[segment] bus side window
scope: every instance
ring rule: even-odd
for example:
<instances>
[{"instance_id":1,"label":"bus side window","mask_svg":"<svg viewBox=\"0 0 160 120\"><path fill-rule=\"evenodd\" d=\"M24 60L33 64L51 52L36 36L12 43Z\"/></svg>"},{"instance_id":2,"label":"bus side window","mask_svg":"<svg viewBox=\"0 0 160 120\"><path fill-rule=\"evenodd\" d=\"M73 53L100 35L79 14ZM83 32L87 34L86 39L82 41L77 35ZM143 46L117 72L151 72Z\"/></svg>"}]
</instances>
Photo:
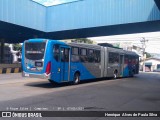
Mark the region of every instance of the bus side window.
<instances>
[{"instance_id":1,"label":"bus side window","mask_svg":"<svg viewBox=\"0 0 160 120\"><path fill-rule=\"evenodd\" d=\"M88 52L88 62L92 62L90 63L94 62L94 50L89 49Z\"/></svg>"},{"instance_id":2,"label":"bus side window","mask_svg":"<svg viewBox=\"0 0 160 120\"><path fill-rule=\"evenodd\" d=\"M114 63L112 54L114 54L110 52L109 55L109 63Z\"/></svg>"},{"instance_id":3,"label":"bus side window","mask_svg":"<svg viewBox=\"0 0 160 120\"><path fill-rule=\"evenodd\" d=\"M128 64L128 55L125 55L125 64Z\"/></svg>"},{"instance_id":4,"label":"bus side window","mask_svg":"<svg viewBox=\"0 0 160 120\"><path fill-rule=\"evenodd\" d=\"M119 63L119 54L117 53L116 52L114 56L115 60L114 62L116 63Z\"/></svg>"},{"instance_id":5,"label":"bus side window","mask_svg":"<svg viewBox=\"0 0 160 120\"><path fill-rule=\"evenodd\" d=\"M109 63L114 63L112 64L116 63L119 63L119 54L117 53L109 52Z\"/></svg>"},{"instance_id":6,"label":"bus side window","mask_svg":"<svg viewBox=\"0 0 160 120\"><path fill-rule=\"evenodd\" d=\"M79 48L77 47L72 47L72 52L71 61L74 62L79 62L80 58L79 57Z\"/></svg>"},{"instance_id":7,"label":"bus side window","mask_svg":"<svg viewBox=\"0 0 160 120\"><path fill-rule=\"evenodd\" d=\"M80 51L80 56L81 62L87 62L88 61L87 58L87 49L83 48L81 48Z\"/></svg>"},{"instance_id":8,"label":"bus side window","mask_svg":"<svg viewBox=\"0 0 160 120\"><path fill-rule=\"evenodd\" d=\"M137 58L136 57L135 64L139 64L139 59Z\"/></svg>"},{"instance_id":9,"label":"bus side window","mask_svg":"<svg viewBox=\"0 0 160 120\"><path fill-rule=\"evenodd\" d=\"M101 54L100 56L100 51L99 50L95 50L95 58L94 56L95 60L95 63L100 63L101 59L100 58Z\"/></svg>"},{"instance_id":10,"label":"bus side window","mask_svg":"<svg viewBox=\"0 0 160 120\"><path fill-rule=\"evenodd\" d=\"M72 55L78 55L79 51L78 47L72 47Z\"/></svg>"},{"instance_id":11,"label":"bus side window","mask_svg":"<svg viewBox=\"0 0 160 120\"><path fill-rule=\"evenodd\" d=\"M54 58L58 63L60 56L59 45L55 45L53 49Z\"/></svg>"},{"instance_id":12,"label":"bus side window","mask_svg":"<svg viewBox=\"0 0 160 120\"><path fill-rule=\"evenodd\" d=\"M67 48L61 48L61 62L68 62L69 60L69 49Z\"/></svg>"},{"instance_id":13,"label":"bus side window","mask_svg":"<svg viewBox=\"0 0 160 120\"><path fill-rule=\"evenodd\" d=\"M69 49L67 48L65 48L65 55L64 53L65 57L65 62L69 62Z\"/></svg>"},{"instance_id":14,"label":"bus side window","mask_svg":"<svg viewBox=\"0 0 160 120\"><path fill-rule=\"evenodd\" d=\"M132 56L128 56L128 63L131 64L132 62Z\"/></svg>"},{"instance_id":15,"label":"bus side window","mask_svg":"<svg viewBox=\"0 0 160 120\"><path fill-rule=\"evenodd\" d=\"M135 56L132 56L132 64L135 65L136 64L136 60Z\"/></svg>"}]
</instances>

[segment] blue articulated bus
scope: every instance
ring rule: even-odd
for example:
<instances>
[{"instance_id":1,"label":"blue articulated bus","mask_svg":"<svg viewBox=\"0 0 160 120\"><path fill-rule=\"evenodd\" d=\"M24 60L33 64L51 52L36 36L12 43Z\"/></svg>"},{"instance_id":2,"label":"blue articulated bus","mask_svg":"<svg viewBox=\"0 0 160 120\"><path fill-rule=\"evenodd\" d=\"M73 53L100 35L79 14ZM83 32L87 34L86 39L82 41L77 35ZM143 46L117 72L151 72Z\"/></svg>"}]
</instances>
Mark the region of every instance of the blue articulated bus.
<instances>
[{"instance_id":1,"label":"blue articulated bus","mask_svg":"<svg viewBox=\"0 0 160 120\"><path fill-rule=\"evenodd\" d=\"M47 79L52 83L72 82L76 84L83 80L107 77L111 77L115 78L120 77L129 77L139 73L139 57L135 52L127 51L120 49L112 47L110 47L102 45L98 45L79 43L67 43L56 40L40 39L31 39L24 41L24 42L22 50L22 76L26 77L30 77Z\"/></svg>"}]
</instances>

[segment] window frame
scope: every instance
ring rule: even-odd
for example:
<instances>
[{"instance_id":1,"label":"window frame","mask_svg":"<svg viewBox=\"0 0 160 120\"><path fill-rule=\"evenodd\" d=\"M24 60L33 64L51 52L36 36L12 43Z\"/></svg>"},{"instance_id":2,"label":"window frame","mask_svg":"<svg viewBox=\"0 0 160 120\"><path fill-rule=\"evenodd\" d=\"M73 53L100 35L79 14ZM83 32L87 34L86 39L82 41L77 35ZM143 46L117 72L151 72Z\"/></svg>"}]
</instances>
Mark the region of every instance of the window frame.
<instances>
[{"instance_id":1,"label":"window frame","mask_svg":"<svg viewBox=\"0 0 160 120\"><path fill-rule=\"evenodd\" d=\"M87 56L87 49L85 48L81 48L80 51L80 55L83 56ZM85 50L86 54L84 55L82 54L82 50Z\"/></svg>"},{"instance_id":2,"label":"window frame","mask_svg":"<svg viewBox=\"0 0 160 120\"><path fill-rule=\"evenodd\" d=\"M99 50L95 50L94 53L94 59L95 63L100 63L101 61L101 51ZM97 62L96 57L100 59L98 60ZM98 57L97 55L96 52L97 53L99 53Z\"/></svg>"},{"instance_id":3,"label":"window frame","mask_svg":"<svg viewBox=\"0 0 160 120\"><path fill-rule=\"evenodd\" d=\"M54 44L53 47L53 58L58 62L60 62L60 45ZM55 49L56 45L58 47L58 51L56 55L58 55L58 59L56 58L55 57L55 52L56 54Z\"/></svg>"},{"instance_id":4,"label":"window frame","mask_svg":"<svg viewBox=\"0 0 160 120\"><path fill-rule=\"evenodd\" d=\"M108 59L108 63L111 64L119 63L120 61L119 53L113 52L109 52ZM117 60L117 58L118 58L118 59Z\"/></svg>"}]
</instances>

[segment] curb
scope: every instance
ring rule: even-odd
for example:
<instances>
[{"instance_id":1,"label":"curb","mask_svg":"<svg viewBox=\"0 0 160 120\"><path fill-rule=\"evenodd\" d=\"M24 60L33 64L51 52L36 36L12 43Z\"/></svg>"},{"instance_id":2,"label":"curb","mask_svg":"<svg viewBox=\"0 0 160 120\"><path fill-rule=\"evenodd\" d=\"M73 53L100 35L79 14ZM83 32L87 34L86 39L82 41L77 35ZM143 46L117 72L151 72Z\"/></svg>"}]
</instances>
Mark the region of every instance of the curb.
<instances>
[{"instance_id":1,"label":"curb","mask_svg":"<svg viewBox=\"0 0 160 120\"><path fill-rule=\"evenodd\" d=\"M15 68L0 68L0 74L15 73L20 73L21 71L21 67L17 67Z\"/></svg>"}]
</instances>

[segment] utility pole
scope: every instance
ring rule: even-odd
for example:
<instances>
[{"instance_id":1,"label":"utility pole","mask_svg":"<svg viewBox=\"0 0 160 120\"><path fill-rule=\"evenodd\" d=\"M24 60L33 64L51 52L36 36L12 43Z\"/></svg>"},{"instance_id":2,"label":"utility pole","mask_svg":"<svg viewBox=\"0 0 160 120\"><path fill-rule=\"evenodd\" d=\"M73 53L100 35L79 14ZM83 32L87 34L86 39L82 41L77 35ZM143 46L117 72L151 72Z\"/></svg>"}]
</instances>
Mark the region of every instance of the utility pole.
<instances>
[{"instance_id":1,"label":"utility pole","mask_svg":"<svg viewBox=\"0 0 160 120\"><path fill-rule=\"evenodd\" d=\"M145 54L146 42L147 42L149 41L144 38L146 37L142 37L142 40L139 41L142 43L143 53L143 72L145 72L145 63L146 55Z\"/></svg>"}]
</instances>

